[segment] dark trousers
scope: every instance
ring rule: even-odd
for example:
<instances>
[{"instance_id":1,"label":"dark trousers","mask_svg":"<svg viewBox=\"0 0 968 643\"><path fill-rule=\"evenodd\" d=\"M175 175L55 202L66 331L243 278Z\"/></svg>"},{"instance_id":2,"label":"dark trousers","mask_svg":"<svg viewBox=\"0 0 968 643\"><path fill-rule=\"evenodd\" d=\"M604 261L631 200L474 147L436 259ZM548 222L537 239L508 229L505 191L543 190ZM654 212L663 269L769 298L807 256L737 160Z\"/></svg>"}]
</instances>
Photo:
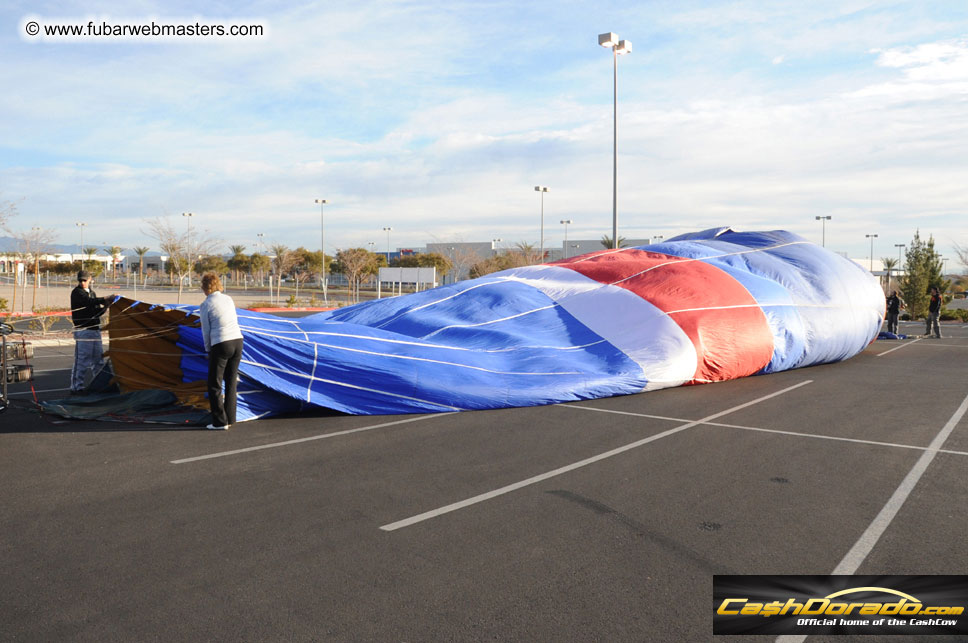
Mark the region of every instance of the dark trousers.
<instances>
[{"instance_id":1,"label":"dark trousers","mask_svg":"<svg viewBox=\"0 0 968 643\"><path fill-rule=\"evenodd\" d=\"M899 313L888 312L886 317L887 321L887 330L892 333L897 334L898 330L898 323Z\"/></svg>"},{"instance_id":2,"label":"dark trousers","mask_svg":"<svg viewBox=\"0 0 968 643\"><path fill-rule=\"evenodd\" d=\"M209 355L209 363L207 387L213 426L226 426L236 422L236 406L238 371L242 355L243 339L235 339L222 342L212 346ZM224 400L222 394L222 385L224 379Z\"/></svg>"}]
</instances>

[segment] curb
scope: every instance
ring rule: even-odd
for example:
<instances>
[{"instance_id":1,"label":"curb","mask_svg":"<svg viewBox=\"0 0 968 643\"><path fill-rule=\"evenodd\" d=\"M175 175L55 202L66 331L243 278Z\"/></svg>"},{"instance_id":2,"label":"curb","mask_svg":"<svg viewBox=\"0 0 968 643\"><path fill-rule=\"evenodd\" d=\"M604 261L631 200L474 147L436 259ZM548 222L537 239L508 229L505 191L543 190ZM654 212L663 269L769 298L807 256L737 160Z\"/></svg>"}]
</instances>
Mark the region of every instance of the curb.
<instances>
[{"instance_id":1,"label":"curb","mask_svg":"<svg viewBox=\"0 0 968 643\"><path fill-rule=\"evenodd\" d=\"M18 312L6 312L1 314L13 317L34 317L57 316L69 316L71 313L67 310L63 311L49 312L28 312L24 311Z\"/></svg>"}]
</instances>

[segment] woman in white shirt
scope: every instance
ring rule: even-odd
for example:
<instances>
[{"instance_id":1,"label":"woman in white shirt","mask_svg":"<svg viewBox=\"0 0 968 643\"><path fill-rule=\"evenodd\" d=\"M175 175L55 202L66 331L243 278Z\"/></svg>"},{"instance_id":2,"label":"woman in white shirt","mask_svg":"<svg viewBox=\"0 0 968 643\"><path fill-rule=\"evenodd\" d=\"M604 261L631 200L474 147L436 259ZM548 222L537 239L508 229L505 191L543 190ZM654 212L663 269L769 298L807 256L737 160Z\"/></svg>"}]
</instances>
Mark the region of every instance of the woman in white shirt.
<instances>
[{"instance_id":1,"label":"woman in white shirt","mask_svg":"<svg viewBox=\"0 0 968 643\"><path fill-rule=\"evenodd\" d=\"M223 293L223 287L218 276L213 273L206 273L202 279L202 291L207 295L199 310L205 349L209 356L207 388L213 422L205 428L216 430L227 430L236 420L236 404L238 372L243 348L243 338L238 322L236 308L231 297ZM224 384L224 401L223 396L223 380Z\"/></svg>"}]
</instances>

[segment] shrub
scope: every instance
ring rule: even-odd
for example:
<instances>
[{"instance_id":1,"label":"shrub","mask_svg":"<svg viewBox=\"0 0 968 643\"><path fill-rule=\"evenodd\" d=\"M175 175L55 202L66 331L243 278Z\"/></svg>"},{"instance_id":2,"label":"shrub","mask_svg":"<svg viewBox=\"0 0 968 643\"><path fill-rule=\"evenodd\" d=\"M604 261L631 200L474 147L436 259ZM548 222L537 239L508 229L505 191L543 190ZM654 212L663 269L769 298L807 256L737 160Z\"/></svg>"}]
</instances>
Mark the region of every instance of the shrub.
<instances>
[{"instance_id":1,"label":"shrub","mask_svg":"<svg viewBox=\"0 0 968 643\"><path fill-rule=\"evenodd\" d=\"M43 335L47 334L52 326L59 317L49 313L62 312L69 310L68 308L44 307L32 309L36 316L31 318L29 324L31 329L40 330Z\"/></svg>"}]
</instances>

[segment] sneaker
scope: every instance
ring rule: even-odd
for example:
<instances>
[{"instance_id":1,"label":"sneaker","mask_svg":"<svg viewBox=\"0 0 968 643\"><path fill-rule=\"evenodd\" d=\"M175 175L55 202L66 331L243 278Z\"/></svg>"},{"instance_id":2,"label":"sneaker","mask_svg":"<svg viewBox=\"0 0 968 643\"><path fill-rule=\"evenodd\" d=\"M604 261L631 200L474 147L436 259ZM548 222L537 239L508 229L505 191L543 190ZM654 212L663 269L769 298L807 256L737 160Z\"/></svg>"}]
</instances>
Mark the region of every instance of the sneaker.
<instances>
[{"instance_id":1,"label":"sneaker","mask_svg":"<svg viewBox=\"0 0 968 643\"><path fill-rule=\"evenodd\" d=\"M206 429L213 430L226 430L228 429L230 425L218 426L212 425L214 424L210 424L206 426Z\"/></svg>"}]
</instances>

